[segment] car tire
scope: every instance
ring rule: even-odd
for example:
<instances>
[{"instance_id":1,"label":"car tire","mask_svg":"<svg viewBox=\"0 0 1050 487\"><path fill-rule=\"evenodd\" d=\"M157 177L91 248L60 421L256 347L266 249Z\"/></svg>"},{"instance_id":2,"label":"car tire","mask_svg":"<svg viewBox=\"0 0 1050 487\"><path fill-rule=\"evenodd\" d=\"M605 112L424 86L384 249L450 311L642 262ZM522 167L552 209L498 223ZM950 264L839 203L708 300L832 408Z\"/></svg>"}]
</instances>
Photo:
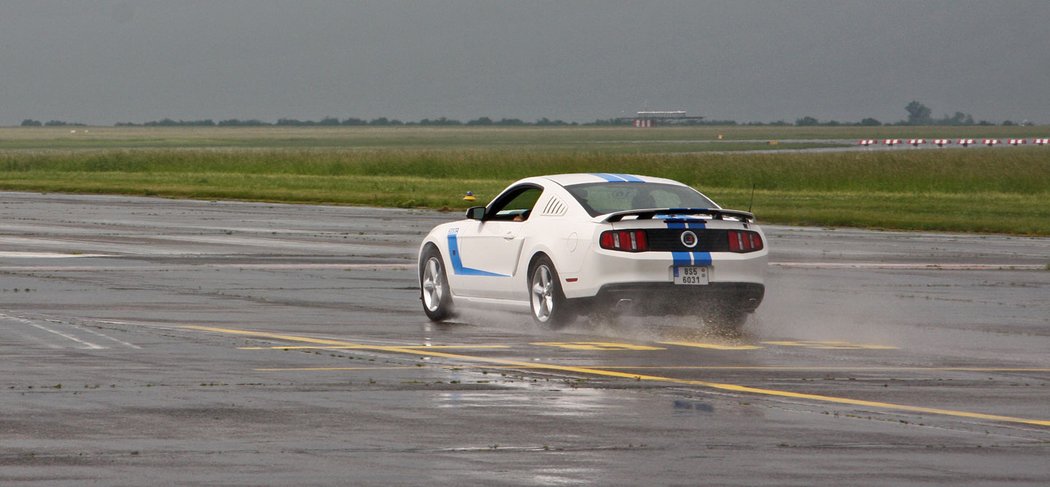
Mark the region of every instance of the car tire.
<instances>
[{"instance_id":1,"label":"car tire","mask_svg":"<svg viewBox=\"0 0 1050 487\"><path fill-rule=\"evenodd\" d=\"M575 314L572 309L561 288L559 275L550 258L545 255L541 255L530 265L528 287L533 320L543 326L550 328L559 328L565 326L575 318Z\"/></svg>"},{"instance_id":2,"label":"car tire","mask_svg":"<svg viewBox=\"0 0 1050 487\"><path fill-rule=\"evenodd\" d=\"M453 316L453 306L450 287L448 283L446 269L439 250L435 247L430 246L424 251L420 271L420 279L421 299L426 316L432 321L440 321Z\"/></svg>"}]
</instances>

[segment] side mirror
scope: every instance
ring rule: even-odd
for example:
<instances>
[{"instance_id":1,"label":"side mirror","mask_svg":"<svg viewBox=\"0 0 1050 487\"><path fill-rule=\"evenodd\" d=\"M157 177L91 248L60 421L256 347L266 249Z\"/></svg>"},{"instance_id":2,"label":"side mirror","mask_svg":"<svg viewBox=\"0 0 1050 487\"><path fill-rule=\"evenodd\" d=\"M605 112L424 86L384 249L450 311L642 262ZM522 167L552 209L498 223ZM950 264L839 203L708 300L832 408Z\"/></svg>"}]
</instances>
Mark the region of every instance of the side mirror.
<instances>
[{"instance_id":1,"label":"side mirror","mask_svg":"<svg viewBox=\"0 0 1050 487\"><path fill-rule=\"evenodd\" d=\"M485 216L485 207L483 206L470 207L466 212L466 218L473 220L483 220Z\"/></svg>"}]
</instances>

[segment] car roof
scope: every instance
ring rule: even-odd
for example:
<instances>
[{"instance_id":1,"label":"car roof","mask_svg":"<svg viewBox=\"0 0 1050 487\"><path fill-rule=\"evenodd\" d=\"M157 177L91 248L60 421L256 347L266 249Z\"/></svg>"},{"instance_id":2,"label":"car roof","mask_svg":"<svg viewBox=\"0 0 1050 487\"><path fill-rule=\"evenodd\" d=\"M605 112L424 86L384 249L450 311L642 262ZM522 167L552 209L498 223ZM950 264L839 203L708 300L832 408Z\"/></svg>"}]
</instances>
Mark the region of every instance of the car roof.
<instances>
[{"instance_id":1,"label":"car roof","mask_svg":"<svg viewBox=\"0 0 1050 487\"><path fill-rule=\"evenodd\" d=\"M581 184L609 182L657 183L671 184L685 186L684 184L673 180L662 178L638 175L615 173L574 173L572 174L564 174L541 176L539 178L551 181L562 186L569 186Z\"/></svg>"}]
</instances>

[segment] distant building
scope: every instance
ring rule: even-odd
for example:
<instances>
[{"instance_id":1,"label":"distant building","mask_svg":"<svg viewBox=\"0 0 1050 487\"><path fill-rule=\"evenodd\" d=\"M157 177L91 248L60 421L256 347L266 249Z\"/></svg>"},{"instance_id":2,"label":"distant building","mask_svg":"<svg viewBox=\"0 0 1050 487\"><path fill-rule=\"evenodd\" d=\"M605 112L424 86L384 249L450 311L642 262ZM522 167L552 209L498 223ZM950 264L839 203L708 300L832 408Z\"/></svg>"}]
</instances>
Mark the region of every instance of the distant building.
<instances>
[{"instance_id":1,"label":"distant building","mask_svg":"<svg viewBox=\"0 0 1050 487\"><path fill-rule=\"evenodd\" d=\"M646 110L637 112L635 117L620 119L626 121L630 120L634 127L643 128L649 128L658 126L683 125L700 122L705 117L695 116L688 116L686 111L682 110L662 111L654 111Z\"/></svg>"}]
</instances>

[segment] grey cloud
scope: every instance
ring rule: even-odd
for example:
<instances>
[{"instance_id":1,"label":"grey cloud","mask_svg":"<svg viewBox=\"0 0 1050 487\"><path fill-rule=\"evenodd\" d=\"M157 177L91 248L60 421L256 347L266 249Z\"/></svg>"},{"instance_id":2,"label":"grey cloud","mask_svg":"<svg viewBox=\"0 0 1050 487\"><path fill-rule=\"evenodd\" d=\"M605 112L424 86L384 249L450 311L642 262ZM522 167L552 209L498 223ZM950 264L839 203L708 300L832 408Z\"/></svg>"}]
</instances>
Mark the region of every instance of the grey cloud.
<instances>
[{"instance_id":1,"label":"grey cloud","mask_svg":"<svg viewBox=\"0 0 1050 487\"><path fill-rule=\"evenodd\" d=\"M871 116L888 122L906 117L902 107L913 98L925 102L937 115L958 110L991 120L1026 118L1050 123L1050 98L1041 95L1050 82L1049 2L1041 1L695 1L374 1L370 2L241 0L213 1L0 1L0 123L9 124L28 118L108 123L163 118L251 118L390 117L413 120L428 117L545 117L584 121L615 116L643 108L683 109L709 118L770 121L811 115L821 119L857 120Z\"/></svg>"}]
</instances>

